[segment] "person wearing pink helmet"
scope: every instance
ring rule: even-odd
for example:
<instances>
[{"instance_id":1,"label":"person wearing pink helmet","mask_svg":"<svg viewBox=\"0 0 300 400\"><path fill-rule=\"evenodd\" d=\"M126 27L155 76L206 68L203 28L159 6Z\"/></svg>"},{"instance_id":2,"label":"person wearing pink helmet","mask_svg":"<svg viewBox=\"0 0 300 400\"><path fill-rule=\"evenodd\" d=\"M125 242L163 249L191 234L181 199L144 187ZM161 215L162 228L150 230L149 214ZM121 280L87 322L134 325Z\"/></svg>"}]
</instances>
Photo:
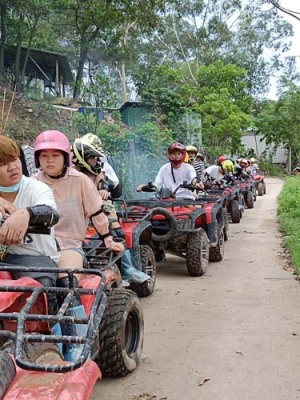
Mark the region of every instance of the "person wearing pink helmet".
<instances>
[{"instance_id":1,"label":"person wearing pink helmet","mask_svg":"<svg viewBox=\"0 0 300 400\"><path fill-rule=\"evenodd\" d=\"M101 198L94 184L87 176L73 168L71 162L70 142L62 132L55 130L47 130L38 135L34 144L34 156L36 167L40 169L34 178L46 184L52 189L56 202L60 218L54 229L55 236L61 254L58 263L58 268L83 268L83 255L82 244L86 234L89 217L107 248L117 253L125 251L122 243L114 241L109 230L109 225L107 217L103 211ZM64 355L65 361L73 361L80 355L83 345L69 344ZM84 310L79 298L74 300L71 306L68 310L68 314L79 318L85 316ZM79 333L84 337L86 325L74 324L68 324L62 328L65 334L72 335ZM56 286L69 287L69 277L59 273ZM77 279L74 275L74 285L78 285Z\"/></svg>"},{"instance_id":2,"label":"person wearing pink helmet","mask_svg":"<svg viewBox=\"0 0 300 400\"><path fill-rule=\"evenodd\" d=\"M179 142L174 142L169 147L167 153L169 163L164 164L160 169L154 181L154 185L158 191L164 188L166 188L173 192L185 181L194 185L200 189L203 189L203 184L198 181L196 172L193 166L184 162L187 153L184 145ZM182 198L193 199L195 198L193 194L189 189L179 188L176 193L176 198ZM143 191L145 184L139 184L136 189L137 192Z\"/></svg>"}]
</instances>

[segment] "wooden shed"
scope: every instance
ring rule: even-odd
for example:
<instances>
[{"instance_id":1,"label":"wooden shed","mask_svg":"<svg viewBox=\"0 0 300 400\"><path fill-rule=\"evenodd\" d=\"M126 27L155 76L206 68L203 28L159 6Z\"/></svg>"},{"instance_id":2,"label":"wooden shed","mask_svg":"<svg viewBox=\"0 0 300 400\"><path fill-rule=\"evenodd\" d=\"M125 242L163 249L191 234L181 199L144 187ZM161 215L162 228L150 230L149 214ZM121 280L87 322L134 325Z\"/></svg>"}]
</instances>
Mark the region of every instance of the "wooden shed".
<instances>
[{"instance_id":1,"label":"wooden shed","mask_svg":"<svg viewBox=\"0 0 300 400\"><path fill-rule=\"evenodd\" d=\"M28 58L25 71L25 76L28 78L36 78L44 81L44 87L51 89L58 96L65 96L65 85L69 85L74 79L72 73L67 57L59 53L52 52L41 50L31 49ZM16 47L7 46L5 49L4 65L6 69L10 69L14 74L14 66L16 55ZM24 65L26 56L27 48L21 48L20 61L20 68L22 69Z\"/></svg>"}]
</instances>

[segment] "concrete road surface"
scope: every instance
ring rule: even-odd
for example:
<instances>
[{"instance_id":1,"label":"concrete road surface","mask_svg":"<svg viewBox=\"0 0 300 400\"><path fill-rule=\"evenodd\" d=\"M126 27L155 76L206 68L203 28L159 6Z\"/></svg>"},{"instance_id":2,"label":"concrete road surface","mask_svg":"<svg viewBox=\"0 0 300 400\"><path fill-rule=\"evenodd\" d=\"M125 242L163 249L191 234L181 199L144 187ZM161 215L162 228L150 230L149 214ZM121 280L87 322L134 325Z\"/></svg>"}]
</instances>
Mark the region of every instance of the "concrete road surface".
<instances>
[{"instance_id":1,"label":"concrete road surface","mask_svg":"<svg viewBox=\"0 0 300 400\"><path fill-rule=\"evenodd\" d=\"M267 195L257 198L253 209L246 210L240 224L230 224L229 239L226 243L225 256L221 262L211 263L205 276L196 278L189 276L183 259L167 255L167 262L159 263L156 290L152 296L142 300L145 320L145 334L143 358L137 370L125 378L115 379L105 378L98 382L92 396L93 400L278 400L300 399L300 287L292 271L284 269L285 261L281 251L280 240L275 220L276 212L276 198L282 187L282 181L269 178L267 182Z\"/></svg>"}]
</instances>

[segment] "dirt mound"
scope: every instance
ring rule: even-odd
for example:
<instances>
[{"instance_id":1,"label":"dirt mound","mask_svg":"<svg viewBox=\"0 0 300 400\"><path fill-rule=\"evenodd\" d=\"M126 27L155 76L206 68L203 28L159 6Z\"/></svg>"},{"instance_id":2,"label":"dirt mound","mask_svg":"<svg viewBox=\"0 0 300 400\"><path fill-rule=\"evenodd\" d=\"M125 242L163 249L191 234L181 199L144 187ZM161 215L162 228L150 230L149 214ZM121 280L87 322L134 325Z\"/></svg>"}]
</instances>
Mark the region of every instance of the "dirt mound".
<instances>
[{"instance_id":1,"label":"dirt mound","mask_svg":"<svg viewBox=\"0 0 300 400\"><path fill-rule=\"evenodd\" d=\"M46 100L38 100L21 95L17 95L3 86L0 86L0 133L11 137L20 143L32 145L37 134L42 131L48 129L60 129L69 136L77 134L72 131L72 115L75 110L68 107L62 108L58 108Z\"/></svg>"}]
</instances>

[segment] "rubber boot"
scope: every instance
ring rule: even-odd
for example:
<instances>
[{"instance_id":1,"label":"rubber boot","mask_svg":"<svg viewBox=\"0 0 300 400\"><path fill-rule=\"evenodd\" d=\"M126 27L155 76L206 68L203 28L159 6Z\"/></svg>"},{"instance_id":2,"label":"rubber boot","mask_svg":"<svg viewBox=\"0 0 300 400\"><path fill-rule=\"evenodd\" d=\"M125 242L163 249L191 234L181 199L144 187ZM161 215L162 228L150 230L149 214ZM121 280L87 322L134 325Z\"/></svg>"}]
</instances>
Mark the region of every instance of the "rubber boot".
<instances>
[{"instance_id":1,"label":"rubber boot","mask_svg":"<svg viewBox=\"0 0 300 400\"><path fill-rule=\"evenodd\" d=\"M130 251L127 248L123 254L121 258L121 270L122 278L126 281L133 282L142 283L150 279L150 276L141 271L140 271L133 266L133 264Z\"/></svg>"},{"instance_id":2,"label":"rubber boot","mask_svg":"<svg viewBox=\"0 0 300 400\"><path fill-rule=\"evenodd\" d=\"M78 336L87 337L87 324L63 324L62 327L63 334L67 336ZM75 362L80 356L82 352L84 345L82 344L71 343L65 345L65 349L64 356L65 361L71 361ZM85 318L86 316L83 305L79 305L69 308L66 315L79 318Z\"/></svg>"},{"instance_id":3,"label":"rubber boot","mask_svg":"<svg viewBox=\"0 0 300 400\"><path fill-rule=\"evenodd\" d=\"M58 336L62 336L62 332L61 327L59 323L56 323L56 324L52 326L50 330L52 335ZM63 343L56 343L57 346L61 354L63 355Z\"/></svg>"}]
</instances>

